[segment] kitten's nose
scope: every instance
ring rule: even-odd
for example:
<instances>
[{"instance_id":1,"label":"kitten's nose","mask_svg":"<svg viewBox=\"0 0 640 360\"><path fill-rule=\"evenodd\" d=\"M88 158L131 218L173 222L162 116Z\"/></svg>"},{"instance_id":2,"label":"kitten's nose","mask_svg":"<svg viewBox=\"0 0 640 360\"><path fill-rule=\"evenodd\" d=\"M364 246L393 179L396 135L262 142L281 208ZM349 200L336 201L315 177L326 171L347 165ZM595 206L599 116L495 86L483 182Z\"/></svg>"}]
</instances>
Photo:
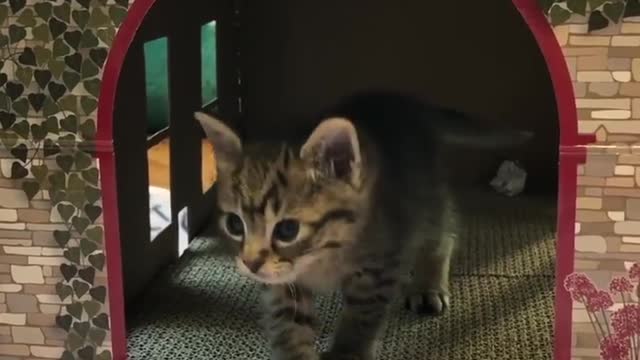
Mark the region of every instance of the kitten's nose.
<instances>
[{"instance_id":1,"label":"kitten's nose","mask_svg":"<svg viewBox=\"0 0 640 360\"><path fill-rule=\"evenodd\" d=\"M252 273L257 273L262 266L263 266L265 262L265 258L263 257L257 257L259 258L252 259L248 259L242 258L242 261Z\"/></svg>"},{"instance_id":2,"label":"kitten's nose","mask_svg":"<svg viewBox=\"0 0 640 360\"><path fill-rule=\"evenodd\" d=\"M252 273L257 273L260 268L265 264L269 255L269 251L261 246L259 243L254 241L255 242L248 242L244 247L240 256L241 260Z\"/></svg>"}]
</instances>

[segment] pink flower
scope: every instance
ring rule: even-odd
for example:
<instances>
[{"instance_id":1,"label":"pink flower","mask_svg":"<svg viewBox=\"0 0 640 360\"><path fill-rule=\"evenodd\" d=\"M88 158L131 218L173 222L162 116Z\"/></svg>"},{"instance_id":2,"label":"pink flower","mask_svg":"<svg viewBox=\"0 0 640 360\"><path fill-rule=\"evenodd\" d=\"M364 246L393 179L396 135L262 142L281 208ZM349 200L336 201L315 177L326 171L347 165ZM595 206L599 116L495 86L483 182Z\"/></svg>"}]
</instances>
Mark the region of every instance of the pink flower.
<instances>
[{"instance_id":1,"label":"pink flower","mask_svg":"<svg viewBox=\"0 0 640 360\"><path fill-rule=\"evenodd\" d=\"M608 292L604 291L599 291L594 295L588 297L585 306L586 304L587 311L592 312L596 312L608 309L610 307L614 304L611 296Z\"/></svg>"},{"instance_id":2,"label":"pink flower","mask_svg":"<svg viewBox=\"0 0 640 360\"><path fill-rule=\"evenodd\" d=\"M629 353L630 347L628 339L622 339L612 335L602 338L600 345L600 354L603 360L629 360Z\"/></svg>"},{"instance_id":3,"label":"pink flower","mask_svg":"<svg viewBox=\"0 0 640 360\"><path fill-rule=\"evenodd\" d=\"M622 338L627 338L635 334L640 334L640 305L636 304L628 304L623 307L611 315L611 323L617 337Z\"/></svg>"},{"instance_id":4,"label":"pink flower","mask_svg":"<svg viewBox=\"0 0 640 360\"><path fill-rule=\"evenodd\" d=\"M572 273L565 279L564 284L565 289L570 292L573 299L579 302L587 301L587 299L597 294L597 290L595 286L591 281L585 274L581 273Z\"/></svg>"},{"instance_id":5,"label":"pink flower","mask_svg":"<svg viewBox=\"0 0 640 360\"><path fill-rule=\"evenodd\" d=\"M637 282L640 281L640 263L637 263L633 264L629 271L629 275L630 279Z\"/></svg>"},{"instance_id":6,"label":"pink flower","mask_svg":"<svg viewBox=\"0 0 640 360\"><path fill-rule=\"evenodd\" d=\"M631 292L634 288L633 284L627 278L623 277L615 277L610 283L610 289L612 293L617 294L623 294L627 292Z\"/></svg>"}]
</instances>

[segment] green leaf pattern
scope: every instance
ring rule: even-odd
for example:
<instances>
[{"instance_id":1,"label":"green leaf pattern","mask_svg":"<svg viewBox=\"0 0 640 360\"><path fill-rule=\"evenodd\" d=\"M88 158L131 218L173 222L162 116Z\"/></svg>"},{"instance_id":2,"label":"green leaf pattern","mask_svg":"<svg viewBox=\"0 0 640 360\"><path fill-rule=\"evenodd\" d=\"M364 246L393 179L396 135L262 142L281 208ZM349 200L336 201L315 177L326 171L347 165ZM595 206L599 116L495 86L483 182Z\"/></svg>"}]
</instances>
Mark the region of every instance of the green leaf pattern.
<instances>
[{"instance_id":1,"label":"green leaf pattern","mask_svg":"<svg viewBox=\"0 0 640 360\"><path fill-rule=\"evenodd\" d=\"M0 1L0 24L5 24L0 33L0 145L16 159L12 161L11 177L17 180L29 201L51 198L53 216L65 226L66 230L57 230L52 235L56 243L64 250L63 255L67 262L59 267L63 277L55 286L56 295L63 301L70 301L56 318L56 325L68 333L62 358L69 360L92 358L106 360L112 358L111 350L101 348L109 330L109 318L104 307L108 290L103 286L95 283L96 275L104 270L105 263L103 229L101 222L102 208L99 174L95 160L79 144L90 144L95 138L97 101L105 59L117 29L126 16L127 10L122 1L115 2L82 0L44 1L27 2L23 0Z\"/></svg>"},{"instance_id":2,"label":"green leaf pattern","mask_svg":"<svg viewBox=\"0 0 640 360\"><path fill-rule=\"evenodd\" d=\"M594 31L606 28L612 23L618 23L625 17L640 16L640 0L538 0L550 23L554 26L560 25L565 23L574 15L586 17L589 31Z\"/></svg>"}]
</instances>

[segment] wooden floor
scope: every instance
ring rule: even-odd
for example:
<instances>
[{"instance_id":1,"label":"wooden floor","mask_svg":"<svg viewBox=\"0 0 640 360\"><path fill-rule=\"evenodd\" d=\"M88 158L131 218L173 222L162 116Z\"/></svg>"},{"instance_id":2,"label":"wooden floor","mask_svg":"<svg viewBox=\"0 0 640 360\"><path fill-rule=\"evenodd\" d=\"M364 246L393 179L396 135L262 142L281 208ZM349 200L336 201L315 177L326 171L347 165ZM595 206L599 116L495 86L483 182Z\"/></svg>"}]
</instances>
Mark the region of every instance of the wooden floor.
<instances>
[{"instance_id":1,"label":"wooden floor","mask_svg":"<svg viewBox=\"0 0 640 360\"><path fill-rule=\"evenodd\" d=\"M170 189L170 160L169 155L170 143L170 139L166 139L155 146L148 150L149 181L149 185L163 188ZM211 144L203 139L202 146L202 180L203 192L209 189L215 180L215 161Z\"/></svg>"}]
</instances>

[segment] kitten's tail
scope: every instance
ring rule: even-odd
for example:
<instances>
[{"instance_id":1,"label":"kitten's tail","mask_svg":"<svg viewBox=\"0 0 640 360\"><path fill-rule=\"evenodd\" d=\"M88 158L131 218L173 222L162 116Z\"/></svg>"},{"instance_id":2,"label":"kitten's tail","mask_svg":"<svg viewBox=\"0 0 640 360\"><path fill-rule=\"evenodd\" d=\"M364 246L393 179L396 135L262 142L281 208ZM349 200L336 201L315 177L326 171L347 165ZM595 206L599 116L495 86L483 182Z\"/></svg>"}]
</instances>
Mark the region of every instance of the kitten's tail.
<instances>
[{"instance_id":1,"label":"kitten's tail","mask_svg":"<svg viewBox=\"0 0 640 360\"><path fill-rule=\"evenodd\" d=\"M452 111L448 114L432 122L431 122L443 143L450 145L476 148L481 149L495 149L521 146L525 144L534 137L534 132L522 130L500 129L494 128L471 120L466 115Z\"/></svg>"}]
</instances>

